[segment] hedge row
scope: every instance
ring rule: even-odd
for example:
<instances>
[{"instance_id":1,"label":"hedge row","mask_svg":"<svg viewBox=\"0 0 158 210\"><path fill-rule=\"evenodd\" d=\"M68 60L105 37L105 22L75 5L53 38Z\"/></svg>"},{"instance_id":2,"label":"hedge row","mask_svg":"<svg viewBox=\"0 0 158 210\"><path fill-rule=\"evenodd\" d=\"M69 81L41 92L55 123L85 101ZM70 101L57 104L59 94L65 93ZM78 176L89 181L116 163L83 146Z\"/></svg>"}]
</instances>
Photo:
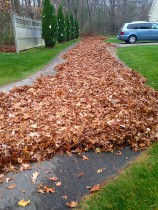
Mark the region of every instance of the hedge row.
<instances>
[{"instance_id":1,"label":"hedge row","mask_svg":"<svg viewBox=\"0 0 158 210\"><path fill-rule=\"evenodd\" d=\"M68 11L67 12L65 16L61 5L59 7L57 12L57 16L53 5L53 4L50 3L50 0L44 0L43 4L42 21L42 37L45 41L46 48L47 47L53 47L57 42L61 43L79 37L79 27L78 20L74 18L72 14Z\"/></svg>"}]
</instances>

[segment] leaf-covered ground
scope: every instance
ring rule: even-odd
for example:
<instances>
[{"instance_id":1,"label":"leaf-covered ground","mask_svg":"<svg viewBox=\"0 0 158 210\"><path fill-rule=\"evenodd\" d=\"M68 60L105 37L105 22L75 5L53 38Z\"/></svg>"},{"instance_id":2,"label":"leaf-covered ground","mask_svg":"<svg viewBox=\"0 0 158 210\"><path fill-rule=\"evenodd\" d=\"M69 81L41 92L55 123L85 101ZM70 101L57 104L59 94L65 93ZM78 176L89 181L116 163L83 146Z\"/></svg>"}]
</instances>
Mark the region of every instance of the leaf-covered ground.
<instances>
[{"instance_id":1,"label":"leaf-covered ground","mask_svg":"<svg viewBox=\"0 0 158 210\"><path fill-rule=\"evenodd\" d=\"M12 53L16 52L16 48L15 45L4 45L2 48L0 45L0 52L12 52Z\"/></svg>"},{"instance_id":2,"label":"leaf-covered ground","mask_svg":"<svg viewBox=\"0 0 158 210\"><path fill-rule=\"evenodd\" d=\"M58 73L53 77L40 77L32 86L28 86L17 88L8 93L0 93L0 167L5 171L8 164L21 163L31 161L38 161L46 159L58 152L63 152L75 150L80 151L99 148L103 151L112 151L116 148L121 148L129 144L135 150L144 149L150 145L152 141L158 140L158 93L145 84L146 80L136 72L130 69L125 67L112 57L107 48L109 44L103 42L103 38L87 38L82 41L74 48L64 55L66 62L57 67Z\"/></svg>"}]
</instances>

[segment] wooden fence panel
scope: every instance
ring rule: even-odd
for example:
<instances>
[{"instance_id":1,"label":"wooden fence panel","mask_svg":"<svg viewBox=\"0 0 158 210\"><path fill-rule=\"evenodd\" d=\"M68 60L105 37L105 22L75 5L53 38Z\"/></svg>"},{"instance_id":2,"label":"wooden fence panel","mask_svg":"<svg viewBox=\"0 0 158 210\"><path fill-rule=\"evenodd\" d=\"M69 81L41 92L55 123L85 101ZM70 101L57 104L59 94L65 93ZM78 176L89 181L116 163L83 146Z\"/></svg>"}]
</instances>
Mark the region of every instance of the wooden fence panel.
<instances>
[{"instance_id":1,"label":"wooden fence panel","mask_svg":"<svg viewBox=\"0 0 158 210\"><path fill-rule=\"evenodd\" d=\"M15 15L15 13L12 13L12 17L14 32L15 41L16 47L16 51L18 52L23 50L40 46L42 46L44 45L44 41L42 38L42 34L41 21L34 20L18 16Z\"/></svg>"}]
</instances>

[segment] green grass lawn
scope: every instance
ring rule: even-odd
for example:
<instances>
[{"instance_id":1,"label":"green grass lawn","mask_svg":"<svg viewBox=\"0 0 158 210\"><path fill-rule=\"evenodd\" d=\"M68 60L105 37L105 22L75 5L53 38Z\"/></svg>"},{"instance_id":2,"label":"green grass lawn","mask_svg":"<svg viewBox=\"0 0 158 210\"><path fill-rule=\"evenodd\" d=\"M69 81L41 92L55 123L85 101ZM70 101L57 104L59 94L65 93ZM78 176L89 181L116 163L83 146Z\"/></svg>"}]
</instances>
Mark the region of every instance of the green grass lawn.
<instances>
[{"instance_id":1,"label":"green grass lawn","mask_svg":"<svg viewBox=\"0 0 158 210\"><path fill-rule=\"evenodd\" d=\"M79 210L109 210L107 209L115 210L158 210L158 143L155 143L149 150L142 155L125 170L123 170L121 174L115 178L108 181L100 191L89 197L84 200L80 205ZM139 46L118 48L117 53L119 58L131 68L134 69L146 77L149 85L158 90L158 45L153 46Z\"/></svg>"},{"instance_id":2,"label":"green grass lawn","mask_svg":"<svg viewBox=\"0 0 158 210\"><path fill-rule=\"evenodd\" d=\"M9 83L25 78L34 73L43 67L51 60L55 57L62 51L72 44L77 42L80 39L76 39L62 44L57 44L54 48L50 49L48 49L44 47L40 47L21 52L22 53L16 54L18 53L0 53L0 86Z\"/></svg>"},{"instance_id":3,"label":"green grass lawn","mask_svg":"<svg viewBox=\"0 0 158 210\"><path fill-rule=\"evenodd\" d=\"M131 68L134 69L140 73L146 78L147 78L148 84L152 87L156 89L158 89L158 45L147 45L145 46L140 46L128 47L118 48L117 53L119 58L126 64Z\"/></svg>"},{"instance_id":4,"label":"green grass lawn","mask_svg":"<svg viewBox=\"0 0 158 210\"><path fill-rule=\"evenodd\" d=\"M118 177L111 180L98 192L86 199L86 201L82 203L79 209L82 210L109 210L107 209L116 210L158 210L158 144L154 144L148 152L144 154L128 168L121 173Z\"/></svg>"},{"instance_id":5,"label":"green grass lawn","mask_svg":"<svg viewBox=\"0 0 158 210\"><path fill-rule=\"evenodd\" d=\"M105 42L110 43L121 43L123 42L119 40L118 41L117 36L107 36L107 40L106 38Z\"/></svg>"}]
</instances>

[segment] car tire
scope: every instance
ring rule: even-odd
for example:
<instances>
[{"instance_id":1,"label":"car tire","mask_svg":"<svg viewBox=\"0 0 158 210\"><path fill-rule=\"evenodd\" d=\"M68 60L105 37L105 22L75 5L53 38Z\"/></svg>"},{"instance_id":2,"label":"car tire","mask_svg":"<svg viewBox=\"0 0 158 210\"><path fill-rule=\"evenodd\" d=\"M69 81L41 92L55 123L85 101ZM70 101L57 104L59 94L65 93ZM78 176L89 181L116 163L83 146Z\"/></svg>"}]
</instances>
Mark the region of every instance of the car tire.
<instances>
[{"instance_id":1,"label":"car tire","mask_svg":"<svg viewBox=\"0 0 158 210\"><path fill-rule=\"evenodd\" d=\"M137 40L137 37L134 35L130 35L128 39L128 43L130 44L134 44Z\"/></svg>"}]
</instances>

